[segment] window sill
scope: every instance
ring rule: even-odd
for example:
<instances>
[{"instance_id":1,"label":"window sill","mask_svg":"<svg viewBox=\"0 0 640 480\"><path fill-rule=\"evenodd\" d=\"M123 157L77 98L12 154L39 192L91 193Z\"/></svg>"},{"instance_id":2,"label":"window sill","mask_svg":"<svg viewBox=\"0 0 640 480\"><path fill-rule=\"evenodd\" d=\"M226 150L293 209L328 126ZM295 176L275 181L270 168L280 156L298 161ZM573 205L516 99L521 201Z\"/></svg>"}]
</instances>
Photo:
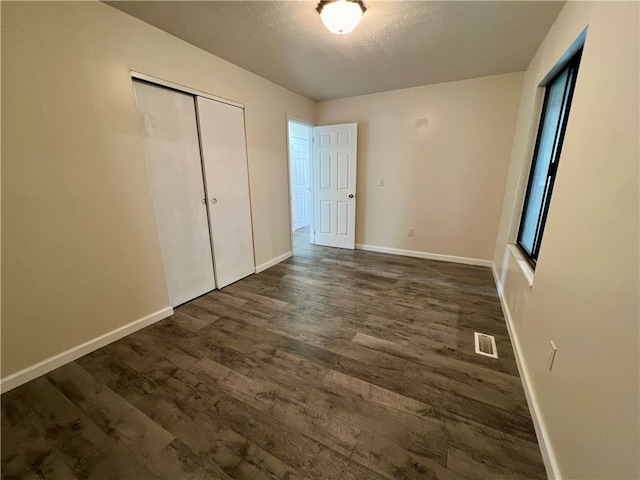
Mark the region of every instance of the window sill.
<instances>
[{"instance_id":1,"label":"window sill","mask_svg":"<svg viewBox=\"0 0 640 480\"><path fill-rule=\"evenodd\" d=\"M522 272L529 287L533 287L534 277L534 271L530 265L520 251L518 247L514 244L508 244L508 249Z\"/></svg>"}]
</instances>

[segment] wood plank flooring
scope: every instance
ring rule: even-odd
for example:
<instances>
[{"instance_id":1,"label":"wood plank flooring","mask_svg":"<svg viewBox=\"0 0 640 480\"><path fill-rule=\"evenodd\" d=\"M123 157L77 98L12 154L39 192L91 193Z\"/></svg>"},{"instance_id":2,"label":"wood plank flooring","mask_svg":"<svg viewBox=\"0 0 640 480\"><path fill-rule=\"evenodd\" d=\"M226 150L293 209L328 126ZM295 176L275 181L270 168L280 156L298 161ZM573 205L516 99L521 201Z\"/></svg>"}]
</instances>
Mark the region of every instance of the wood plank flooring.
<instances>
[{"instance_id":1,"label":"wood plank flooring","mask_svg":"<svg viewBox=\"0 0 640 480\"><path fill-rule=\"evenodd\" d=\"M295 257L267 270L177 308L173 316L2 395L2 479L330 479L349 480L406 479L540 479L546 476L490 269L374 253L309 246L307 229L295 233ZM473 331L496 335L498 360L473 354Z\"/></svg>"}]
</instances>

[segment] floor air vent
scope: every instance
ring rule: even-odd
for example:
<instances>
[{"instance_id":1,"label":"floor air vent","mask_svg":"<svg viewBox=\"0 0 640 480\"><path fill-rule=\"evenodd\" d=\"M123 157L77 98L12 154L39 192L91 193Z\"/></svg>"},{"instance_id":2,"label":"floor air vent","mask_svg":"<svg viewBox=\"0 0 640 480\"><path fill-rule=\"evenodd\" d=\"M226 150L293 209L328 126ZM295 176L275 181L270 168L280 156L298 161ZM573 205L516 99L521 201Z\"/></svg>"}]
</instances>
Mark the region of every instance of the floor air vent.
<instances>
[{"instance_id":1,"label":"floor air vent","mask_svg":"<svg viewBox=\"0 0 640 480\"><path fill-rule=\"evenodd\" d=\"M495 337L490 335L474 332L475 344L475 353L493 358L498 358L495 340Z\"/></svg>"}]
</instances>

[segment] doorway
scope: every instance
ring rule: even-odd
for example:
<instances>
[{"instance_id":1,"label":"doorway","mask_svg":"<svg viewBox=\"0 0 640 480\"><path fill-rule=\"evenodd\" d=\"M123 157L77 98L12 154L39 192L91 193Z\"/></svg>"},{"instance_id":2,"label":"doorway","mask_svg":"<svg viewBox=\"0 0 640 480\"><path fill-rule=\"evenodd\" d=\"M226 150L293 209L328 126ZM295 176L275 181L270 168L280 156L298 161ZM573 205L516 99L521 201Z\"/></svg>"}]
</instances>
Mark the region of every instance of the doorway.
<instances>
[{"instance_id":1,"label":"doorway","mask_svg":"<svg viewBox=\"0 0 640 480\"><path fill-rule=\"evenodd\" d=\"M288 119L288 145L289 179L291 213L292 247L295 254L309 247L312 242L311 230L312 218L311 161L313 127L300 121Z\"/></svg>"},{"instance_id":2,"label":"doorway","mask_svg":"<svg viewBox=\"0 0 640 480\"><path fill-rule=\"evenodd\" d=\"M313 127L303 122L288 117L288 148L292 241L292 249L295 254L314 245L343 248L353 250L355 246L356 186L357 158L357 123Z\"/></svg>"}]
</instances>

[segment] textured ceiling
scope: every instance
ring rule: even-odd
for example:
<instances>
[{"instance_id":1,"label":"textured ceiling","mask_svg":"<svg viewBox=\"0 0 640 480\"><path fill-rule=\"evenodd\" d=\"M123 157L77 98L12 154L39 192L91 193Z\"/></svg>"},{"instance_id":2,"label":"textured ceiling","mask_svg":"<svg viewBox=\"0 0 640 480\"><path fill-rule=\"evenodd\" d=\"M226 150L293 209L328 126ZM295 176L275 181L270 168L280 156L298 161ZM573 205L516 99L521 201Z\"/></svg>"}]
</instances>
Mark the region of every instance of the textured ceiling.
<instances>
[{"instance_id":1,"label":"textured ceiling","mask_svg":"<svg viewBox=\"0 0 640 480\"><path fill-rule=\"evenodd\" d=\"M315 9L316 1L109 1L108 4L297 93L318 101L524 70L562 8L564 2L534 1L365 1L368 8L359 26L350 34L341 37L327 31Z\"/></svg>"}]
</instances>

